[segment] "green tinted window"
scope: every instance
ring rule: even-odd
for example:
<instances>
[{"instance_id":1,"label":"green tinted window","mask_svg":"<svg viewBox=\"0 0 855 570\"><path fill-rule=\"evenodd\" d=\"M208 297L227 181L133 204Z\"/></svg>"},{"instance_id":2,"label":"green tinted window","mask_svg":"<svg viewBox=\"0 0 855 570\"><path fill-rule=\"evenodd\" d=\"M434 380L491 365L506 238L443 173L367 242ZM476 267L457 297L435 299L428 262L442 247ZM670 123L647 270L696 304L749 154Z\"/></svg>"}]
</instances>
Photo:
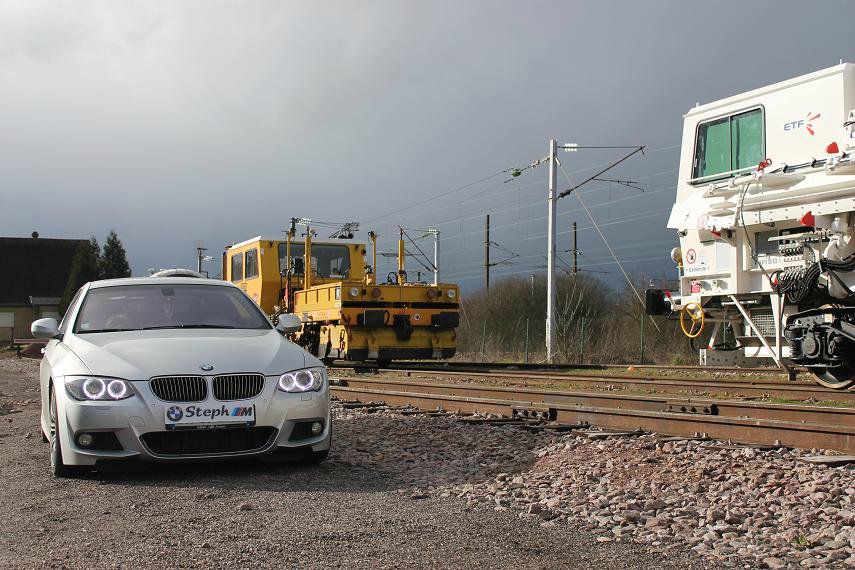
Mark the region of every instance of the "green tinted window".
<instances>
[{"instance_id":1,"label":"green tinted window","mask_svg":"<svg viewBox=\"0 0 855 570\"><path fill-rule=\"evenodd\" d=\"M709 176L722 173L730 170L730 156L731 150L729 117L721 120L703 124L699 127L696 151L696 170L695 177Z\"/></svg>"},{"instance_id":2,"label":"green tinted window","mask_svg":"<svg viewBox=\"0 0 855 570\"><path fill-rule=\"evenodd\" d=\"M750 111L700 124L698 128L694 161L693 178L710 177L741 169L754 167L762 161L764 156L763 141L763 119L762 110L757 109Z\"/></svg>"},{"instance_id":3,"label":"green tinted window","mask_svg":"<svg viewBox=\"0 0 855 570\"><path fill-rule=\"evenodd\" d=\"M763 134L762 111L758 109L731 117L732 162L732 169L736 170L749 167L756 167L763 159Z\"/></svg>"}]
</instances>

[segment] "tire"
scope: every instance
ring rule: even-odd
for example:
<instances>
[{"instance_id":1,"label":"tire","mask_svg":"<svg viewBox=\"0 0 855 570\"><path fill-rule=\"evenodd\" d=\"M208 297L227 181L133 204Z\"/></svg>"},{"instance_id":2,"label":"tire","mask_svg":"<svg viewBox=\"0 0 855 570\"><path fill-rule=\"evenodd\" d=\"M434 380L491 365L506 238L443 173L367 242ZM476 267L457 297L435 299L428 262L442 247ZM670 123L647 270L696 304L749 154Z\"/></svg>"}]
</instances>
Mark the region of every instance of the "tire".
<instances>
[{"instance_id":1,"label":"tire","mask_svg":"<svg viewBox=\"0 0 855 570\"><path fill-rule=\"evenodd\" d=\"M327 458L331 450L333 438L332 437L333 426L331 416L329 425L330 431L328 440L330 445L324 450L316 452L315 451L311 451L303 458L299 461L299 464L306 465L318 465L324 462Z\"/></svg>"},{"instance_id":2,"label":"tire","mask_svg":"<svg viewBox=\"0 0 855 570\"><path fill-rule=\"evenodd\" d=\"M54 396L53 387L52 385L49 391L50 409L50 433L49 437L50 449L50 463L52 472L55 477L64 478L73 476L79 473L80 469L73 466L66 465L63 460L62 449L58 418L56 399Z\"/></svg>"},{"instance_id":3,"label":"tire","mask_svg":"<svg viewBox=\"0 0 855 570\"><path fill-rule=\"evenodd\" d=\"M305 457L299 461L299 464L309 466L314 465L318 465L325 461L329 454L329 449L318 452L309 452L306 457Z\"/></svg>"}]
</instances>

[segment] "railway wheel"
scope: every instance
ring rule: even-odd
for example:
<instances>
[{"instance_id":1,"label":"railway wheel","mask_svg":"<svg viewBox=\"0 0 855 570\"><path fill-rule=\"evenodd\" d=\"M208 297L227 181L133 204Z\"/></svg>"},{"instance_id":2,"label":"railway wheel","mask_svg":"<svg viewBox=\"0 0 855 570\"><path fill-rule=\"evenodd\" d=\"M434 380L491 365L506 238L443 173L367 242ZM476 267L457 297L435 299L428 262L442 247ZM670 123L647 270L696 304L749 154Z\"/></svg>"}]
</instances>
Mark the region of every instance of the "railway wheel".
<instances>
[{"instance_id":1,"label":"railway wheel","mask_svg":"<svg viewBox=\"0 0 855 570\"><path fill-rule=\"evenodd\" d=\"M823 386L831 389L844 390L855 386L855 370L848 366L840 367L820 369L816 369L814 373L816 377L816 381Z\"/></svg>"}]
</instances>

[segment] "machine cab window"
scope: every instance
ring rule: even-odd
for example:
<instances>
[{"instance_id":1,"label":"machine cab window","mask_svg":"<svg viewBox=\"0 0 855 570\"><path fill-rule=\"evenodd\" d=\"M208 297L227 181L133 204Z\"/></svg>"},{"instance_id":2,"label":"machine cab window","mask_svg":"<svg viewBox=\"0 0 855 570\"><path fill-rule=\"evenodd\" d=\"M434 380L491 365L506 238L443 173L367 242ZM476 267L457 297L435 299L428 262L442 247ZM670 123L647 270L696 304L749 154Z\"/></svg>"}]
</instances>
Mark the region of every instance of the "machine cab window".
<instances>
[{"instance_id":1,"label":"machine cab window","mask_svg":"<svg viewBox=\"0 0 855 570\"><path fill-rule=\"evenodd\" d=\"M237 253L231 256L231 281L235 282L243 280L243 253Z\"/></svg>"},{"instance_id":2,"label":"machine cab window","mask_svg":"<svg viewBox=\"0 0 855 570\"><path fill-rule=\"evenodd\" d=\"M764 158L764 129L763 112L761 107L747 111L698 124L695 148L693 175L693 182L700 183L736 175L756 167Z\"/></svg>"},{"instance_id":3,"label":"machine cab window","mask_svg":"<svg viewBox=\"0 0 855 570\"><path fill-rule=\"evenodd\" d=\"M348 246L344 245L320 244L312 244L311 250L312 254L311 262L313 275L323 278L347 278L350 268L350 254ZM295 275L304 275L304 263L305 245L301 243L291 243L291 256ZM279 245L280 270L285 270L287 266L287 245L283 243Z\"/></svg>"},{"instance_id":4,"label":"machine cab window","mask_svg":"<svg viewBox=\"0 0 855 570\"><path fill-rule=\"evenodd\" d=\"M259 272L258 261L258 249L251 249L246 252L245 257L245 279L251 279L257 277Z\"/></svg>"}]
</instances>

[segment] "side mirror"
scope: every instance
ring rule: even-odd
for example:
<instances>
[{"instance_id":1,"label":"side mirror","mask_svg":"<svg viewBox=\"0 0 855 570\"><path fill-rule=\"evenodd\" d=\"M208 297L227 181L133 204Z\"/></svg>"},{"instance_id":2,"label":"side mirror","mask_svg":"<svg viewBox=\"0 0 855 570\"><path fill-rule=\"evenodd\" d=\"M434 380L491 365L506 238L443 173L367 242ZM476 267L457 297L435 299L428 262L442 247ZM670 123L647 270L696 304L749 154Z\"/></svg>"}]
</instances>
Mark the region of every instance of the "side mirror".
<instances>
[{"instance_id":1,"label":"side mirror","mask_svg":"<svg viewBox=\"0 0 855 570\"><path fill-rule=\"evenodd\" d=\"M33 322L31 326L31 333L35 338L44 339L51 339L56 337L59 333L57 320L53 318L43 318Z\"/></svg>"},{"instance_id":2,"label":"side mirror","mask_svg":"<svg viewBox=\"0 0 855 570\"><path fill-rule=\"evenodd\" d=\"M279 315L276 329L283 334L288 334L298 332L302 325L301 318L291 313L287 313Z\"/></svg>"}]
</instances>

